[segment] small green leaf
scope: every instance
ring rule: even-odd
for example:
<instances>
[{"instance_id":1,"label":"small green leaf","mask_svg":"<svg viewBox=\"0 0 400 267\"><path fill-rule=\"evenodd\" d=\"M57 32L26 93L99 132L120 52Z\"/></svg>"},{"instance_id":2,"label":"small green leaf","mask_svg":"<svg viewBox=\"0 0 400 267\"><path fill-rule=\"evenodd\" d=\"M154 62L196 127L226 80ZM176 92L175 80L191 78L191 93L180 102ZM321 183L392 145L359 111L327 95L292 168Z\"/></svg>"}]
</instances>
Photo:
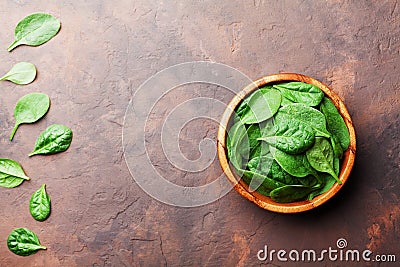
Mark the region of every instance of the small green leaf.
<instances>
[{"instance_id":1,"label":"small green leaf","mask_svg":"<svg viewBox=\"0 0 400 267\"><path fill-rule=\"evenodd\" d=\"M46 191L44 183L37 191L32 194L30 201L30 212L33 218L39 221L43 221L47 219L49 217L51 209L51 203L50 198Z\"/></svg>"},{"instance_id":2,"label":"small green leaf","mask_svg":"<svg viewBox=\"0 0 400 267\"><path fill-rule=\"evenodd\" d=\"M313 174L309 167L306 163L307 159L306 159L304 154L300 154L296 155L288 154L280 150L270 146L270 150L274 158L283 169L288 173L293 176L298 177L304 177L308 175L312 175Z\"/></svg>"},{"instance_id":3,"label":"small green leaf","mask_svg":"<svg viewBox=\"0 0 400 267\"><path fill-rule=\"evenodd\" d=\"M20 124L25 123L32 123L37 121L43 117L47 112L50 106L50 101L49 97L45 94L41 93L31 93L24 96L19 99L14 110L15 125L13 130L10 136L10 140L12 140Z\"/></svg>"},{"instance_id":4,"label":"small green leaf","mask_svg":"<svg viewBox=\"0 0 400 267\"><path fill-rule=\"evenodd\" d=\"M30 178L26 175L21 166L19 163L13 160L4 158L0 158L0 186L2 187L9 188L13 188L19 185L25 180L30 180Z\"/></svg>"},{"instance_id":5,"label":"small green leaf","mask_svg":"<svg viewBox=\"0 0 400 267\"><path fill-rule=\"evenodd\" d=\"M42 246L36 234L28 229L26 228L15 228L9 235L7 241L7 245L10 251L18 255L23 256L28 256L33 254L42 249L44 250L47 248L44 246Z\"/></svg>"},{"instance_id":6,"label":"small green leaf","mask_svg":"<svg viewBox=\"0 0 400 267\"><path fill-rule=\"evenodd\" d=\"M36 70L35 66L31 63L27 62L20 62L16 64L4 75L4 76L0 78L0 80L7 80L20 85L25 85L30 83L35 80L36 74Z\"/></svg>"},{"instance_id":7,"label":"small green leaf","mask_svg":"<svg viewBox=\"0 0 400 267\"><path fill-rule=\"evenodd\" d=\"M41 133L36 141L34 150L28 155L31 156L39 154L43 154L45 155L49 154L53 154L65 151L68 149L72 141L72 137L73 135L71 129L63 125L53 124Z\"/></svg>"},{"instance_id":8,"label":"small green leaf","mask_svg":"<svg viewBox=\"0 0 400 267\"><path fill-rule=\"evenodd\" d=\"M57 34L59 30L61 25L59 20L48 14L40 13L36 13L28 16L21 20L17 25L14 32L15 38L14 42L9 46L7 50L9 51L13 50L16 46L22 45L37 46L47 42Z\"/></svg>"}]
</instances>

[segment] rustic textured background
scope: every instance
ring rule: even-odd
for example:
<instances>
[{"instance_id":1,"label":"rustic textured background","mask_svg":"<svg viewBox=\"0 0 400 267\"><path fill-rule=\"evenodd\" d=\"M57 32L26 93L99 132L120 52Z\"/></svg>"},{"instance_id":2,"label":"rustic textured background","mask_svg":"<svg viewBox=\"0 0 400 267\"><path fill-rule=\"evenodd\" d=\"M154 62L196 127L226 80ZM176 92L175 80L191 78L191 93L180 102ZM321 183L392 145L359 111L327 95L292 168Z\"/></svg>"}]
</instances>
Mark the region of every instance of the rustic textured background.
<instances>
[{"instance_id":1,"label":"rustic textured background","mask_svg":"<svg viewBox=\"0 0 400 267\"><path fill-rule=\"evenodd\" d=\"M396 254L398 263L400 259L400 178L399 164L400 10L397 1L263 1L176 1L132 0L110 1L39 1L8 0L0 2L0 73L5 72L18 61L30 61L37 66L38 76L35 82L24 87L0 81L0 156L18 160L32 180L14 189L0 188L0 266L256 266L264 264L274 266L300 266L295 264L259 262L255 254L266 245L273 249L325 249L335 247L337 238L346 238L349 249L369 249L380 254ZM254 79L277 72L297 72L316 78L331 86L345 101L356 127L358 145L356 164L348 182L335 198L314 211L295 215L281 215L262 210L233 191L214 203L196 208L177 208L160 203L144 193L132 179L123 157L121 137L124 113L128 103L138 86L153 74L171 65L196 60L214 61L230 65ZM49 12L61 20L63 28L53 40L37 48L22 46L9 53L5 50L13 39L13 30L19 20L33 12ZM222 174L217 160L201 174L185 174L173 169L163 156L159 142L158 126L163 120L154 115L149 136L152 147L149 151L158 168L178 184L201 185ZM46 92L50 97L53 105L46 117L35 125L21 125L12 143L7 140L13 126L13 109L18 98L32 91ZM74 140L68 152L51 156L27 157L38 134L53 122L70 126L74 132ZM163 98L155 109L165 114L176 105L194 96L216 97L228 104L233 95L227 90L216 86L194 85L177 88ZM29 257L19 257L7 250L6 238L14 227L27 227L36 232L47 249ZM193 160L199 156L198 143L206 137L215 139L218 124L205 120L197 120L182 132L180 145L183 153ZM45 182L52 200L52 215L44 222L36 222L28 212L29 196ZM343 263L325 261L314 266L344 266ZM369 266L396 266L396 263L372 264ZM351 263L355 266L365 266L365 263Z\"/></svg>"}]
</instances>

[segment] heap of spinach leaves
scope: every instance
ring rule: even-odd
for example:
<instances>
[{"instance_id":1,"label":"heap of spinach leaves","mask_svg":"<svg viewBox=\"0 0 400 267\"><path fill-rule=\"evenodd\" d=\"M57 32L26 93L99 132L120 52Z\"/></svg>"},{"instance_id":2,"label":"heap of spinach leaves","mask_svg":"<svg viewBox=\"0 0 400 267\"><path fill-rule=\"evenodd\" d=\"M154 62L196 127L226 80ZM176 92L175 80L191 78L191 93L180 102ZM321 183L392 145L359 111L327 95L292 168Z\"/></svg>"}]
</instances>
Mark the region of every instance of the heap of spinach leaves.
<instances>
[{"instance_id":1,"label":"heap of spinach leaves","mask_svg":"<svg viewBox=\"0 0 400 267\"><path fill-rule=\"evenodd\" d=\"M286 82L266 86L258 89L242 101L235 111L233 123L228 132L227 142L228 158L238 174L249 186L250 191L256 191L269 197L276 202L283 203L293 202L301 200L311 200L315 197L329 190L336 182L340 184L339 176L343 154L350 144L350 136L346 125L342 117L330 99L316 86L301 82Z\"/></svg>"}]
</instances>

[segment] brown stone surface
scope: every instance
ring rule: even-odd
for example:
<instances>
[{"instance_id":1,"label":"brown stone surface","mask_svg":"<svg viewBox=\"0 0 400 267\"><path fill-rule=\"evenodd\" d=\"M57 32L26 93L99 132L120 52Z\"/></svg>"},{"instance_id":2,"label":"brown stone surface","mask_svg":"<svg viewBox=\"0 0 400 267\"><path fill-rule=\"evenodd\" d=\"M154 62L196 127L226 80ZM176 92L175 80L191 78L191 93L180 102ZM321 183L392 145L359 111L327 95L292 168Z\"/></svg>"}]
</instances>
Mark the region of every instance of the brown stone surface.
<instances>
[{"instance_id":1,"label":"brown stone surface","mask_svg":"<svg viewBox=\"0 0 400 267\"><path fill-rule=\"evenodd\" d=\"M397 263L371 263L367 266L397 266L400 259L400 174L399 167L400 7L396 1L263 1L152 1L40 1L9 0L0 2L0 59L0 72L4 73L17 61L29 61L37 66L38 76L35 82L24 87L0 81L0 156L18 160L32 179L13 189L0 188L1 209L0 224L0 266L300 266L301 263L259 262L256 253L266 245L271 249L314 249L318 251L336 246L336 239L346 238L349 249L370 249L376 254L396 254ZM277 72L297 72L313 77L331 86L345 101L356 127L358 145L356 164L348 182L336 197L314 211L293 215L281 215L262 210L232 191L217 201L201 207L183 208L166 205L147 195L133 180L124 159L122 144L122 129L125 110L134 92L150 76L172 65L197 60L214 61L230 65L254 79ZM146 134L150 145L149 154L159 171L176 184L196 186L209 182L222 174L216 158L207 170L197 173L186 173L175 169L162 154L159 129L164 117L179 103L194 97L211 97L228 103L233 94L219 86L187 85L173 90L162 99L149 119ZM53 40L39 47L20 46L10 53L5 50L13 39L13 30L17 22L27 15L39 11L51 13L62 21L62 30ZM38 124L20 126L12 143L8 139L14 123L12 114L16 101L24 94L35 91L46 92L53 102L50 111ZM51 156L27 157L39 133L51 123L60 123L70 126L74 132L73 143L67 152ZM218 126L215 122L199 119L182 130L180 144L182 153L192 160L199 157L198 143L206 137L215 139ZM27 227L36 232L47 250L28 257L17 257L7 249L6 238L14 227ZM44 222L36 222L28 212L29 196L45 182L52 200L52 215ZM345 266L343 262L325 260L308 266ZM366 262L352 263L346 266L366 266Z\"/></svg>"}]
</instances>

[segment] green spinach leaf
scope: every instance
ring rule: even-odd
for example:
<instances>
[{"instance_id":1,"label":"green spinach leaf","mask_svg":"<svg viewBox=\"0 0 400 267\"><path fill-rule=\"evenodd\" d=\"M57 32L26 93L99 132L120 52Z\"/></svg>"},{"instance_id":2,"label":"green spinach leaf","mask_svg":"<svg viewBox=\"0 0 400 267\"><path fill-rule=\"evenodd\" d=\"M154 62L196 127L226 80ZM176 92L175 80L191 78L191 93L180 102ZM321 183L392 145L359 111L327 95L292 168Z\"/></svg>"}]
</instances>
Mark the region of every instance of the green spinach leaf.
<instances>
[{"instance_id":1,"label":"green spinach leaf","mask_svg":"<svg viewBox=\"0 0 400 267\"><path fill-rule=\"evenodd\" d=\"M31 156L41 154L45 155L49 154L53 154L65 151L68 149L72 141L72 137L73 135L71 129L63 125L53 124L41 133L36 141L34 150L28 155Z\"/></svg>"},{"instance_id":2,"label":"green spinach leaf","mask_svg":"<svg viewBox=\"0 0 400 267\"><path fill-rule=\"evenodd\" d=\"M14 42L9 46L7 50L10 51L16 47L20 45L38 46L48 41L52 38L57 34L59 30L61 25L59 20L48 14L40 13L36 13L28 16L21 20L17 25L14 32L15 38Z\"/></svg>"},{"instance_id":3,"label":"green spinach leaf","mask_svg":"<svg viewBox=\"0 0 400 267\"><path fill-rule=\"evenodd\" d=\"M20 124L25 123L32 123L37 121L43 117L47 112L50 106L50 101L49 97L45 94L41 93L30 93L20 98L16 105L14 111L15 125L13 130L10 136L10 140L12 140Z\"/></svg>"},{"instance_id":4,"label":"green spinach leaf","mask_svg":"<svg viewBox=\"0 0 400 267\"><path fill-rule=\"evenodd\" d=\"M278 181L276 181L266 176L259 173L246 170L243 170L243 177L247 177L246 183L249 185L249 189L252 191L256 190L261 186L269 191L274 189L286 185ZM251 184L255 185L256 184L259 186L253 186L251 189L250 186Z\"/></svg>"},{"instance_id":5,"label":"green spinach leaf","mask_svg":"<svg viewBox=\"0 0 400 267\"><path fill-rule=\"evenodd\" d=\"M311 187L306 186L302 185L287 185L280 187L271 191L270 194L271 199L276 202L281 203L287 203L296 201L304 199L308 195L313 191L313 188Z\"/></svg>"},{"instance_id":6,"label":"green spinach leaf","mask_svg":"<svg viewBox=\"0 0 400 267\"><path fill-rule=\"evenodd\" d=\"M334 169L334 155L333 150L328 140L324 138L316 137L314 145L310 149L306 151L306 156L311 166L316 170L322 172L328 173L333 176L338 183L341 184L341 182L338 177Z\"/></svg>"},{"instance_id":7,"label":"green spinach leaf","mask_svg":"<svg viewBox=\"0 0 400 267\"><path fill-rule=\"evenodd\" d=\"M347 150L350 144L350 137L348 129L342 117L334 105L329 98L325 97L323 98L320 108L321 112L325 115L327 126L328 131L335 137L335 141L338 141L343 151Z\"/></svg>"},{"instance_id":8,"label":"green spinach leaf","mask_svg":"<svg viewBox=\"0 0 400 267\"><path fill-rule=\"evenodd\" d=\"M262 88L257 90L252 94L249 97L247 101L249 108L241 117L242 122L245 124L250 124L259 123L268 119L272 117L276 113L280 106L281 100L281 95L278 90L268 89L270 88L264 89Z\"/></svg>"},{"instance_id":9,"label":"green spinach leaf","mask_svg":"<svg viewBox=\"0 0 400 267\"><path fill-rule=\"evenodd\" d=\"M32 194L30 201L30 212L33 218L38 221L43 221L47 219L49 217L51 209L51 203L50 198L46 191L45 186L47 185L43 184L39 189Z\"/></svg>"},{"instance_id":10,"label":"green spinach leaf","mask_svg":"<svg viewBox=\"0 0 400 267\"><path fill-rule=\"evenodd\" d=\"M287 153L292 154L298 154L303 152L309 148L313 144L315 137L313 129L309 126L299 121L293 120L287 120L281 121L286 116L278 116L275 120L275 134L271 136L262 137L257 140L264 141L273 146Z\"/></svg>"},{"instance_id":11,"label":"green spinach leaf","mask_svg":"<svg viewBox=\"0 0 400 267\"><path fill-rule=\"evenodd\" d=\"M273 86L281 91L282 96L293 102L305 104L309 106L317 106L321 101L325 94L317 87L313 85L301 82L289 82L287 83L280 83Z\"/></svg>"},{"instance_id":12,"label":"green spinach leaf","mask_svg":"<svg viewBox=\"0 0 400 267\"><path fill-rule=\"evenodd\" d=\"M294 104L288 105L281 107L275 116L275 121L281 121L282 123L287 122L293 120L297 121L310 127L315 131L315 136L331 137L329 133L326 128L326 122L325 117L322 113L315 109L307 106L303 104L296 103Z\"/></svg>"},{"instance_id":13,"label":"green spinach leaf","mask_svg":"<svg viewBox=\"0 0 400 267\"><path fill-rule=\"evenodd\" d=\"M313 198L326 192L334 185L336 181L334 177L333 177L329 174L325 173L321 173L320 176L323 181L323 185L319 188L310 193L308 197L308 200L312 200Z\"/></svg>"},{"instance_id":14,"label":"green spinach leaf","mask_svg":"<svg viewBox=\"0 0 400 267\"><path fill-rule=\"evenodd\" d=\"M0 78L0 80L7 80L20 85L25 85L30 83L35 80L36 74L36 70L35 66L31 63L27 62L20 62L16 64L4 75L4 76Z\"/></svg>"},{"instance_id":15,"label":"green spinach leaf","mask_svg":"<svg viewBox=\"0 0 400 267\"><path fill-rule=\"evenodd\" d=\"M306 161L305 154L300 154L296 155L288 154L274 147L270 147L270 150L274 158L283 169L288 173L293 176L298 177L304 177L308 175L312 175L313 174L310 170L309 165L308 167L305 163Z\"/></svg>"},{"instance_id":16,"label":"green spinach leaf","mask_svg":"<svg viewBox=\"0 0 400 267\"><path fill-rule=\"evenodd\" d=\"M30 180L30 178L26 175L21 166L19 163L13 160L4 158L0 158L0 186L2 187L9 188L13 188L19 185L25 180Z\"/></svg>"},{"instance_id":17,"label":"green spinach leaf","mask_svg":"<svg viewBox=\"0 0 400 267\"><path fill-rule=\"evenodd\" d=\"M23 256L28 256L33 254L42 249L44 250L47 248L44 246L42 246L36 234L28 229L26 228L15 228L9 235L7 241L7 245L10 251L18 255Z\"/></svg>"}]
</instances>

